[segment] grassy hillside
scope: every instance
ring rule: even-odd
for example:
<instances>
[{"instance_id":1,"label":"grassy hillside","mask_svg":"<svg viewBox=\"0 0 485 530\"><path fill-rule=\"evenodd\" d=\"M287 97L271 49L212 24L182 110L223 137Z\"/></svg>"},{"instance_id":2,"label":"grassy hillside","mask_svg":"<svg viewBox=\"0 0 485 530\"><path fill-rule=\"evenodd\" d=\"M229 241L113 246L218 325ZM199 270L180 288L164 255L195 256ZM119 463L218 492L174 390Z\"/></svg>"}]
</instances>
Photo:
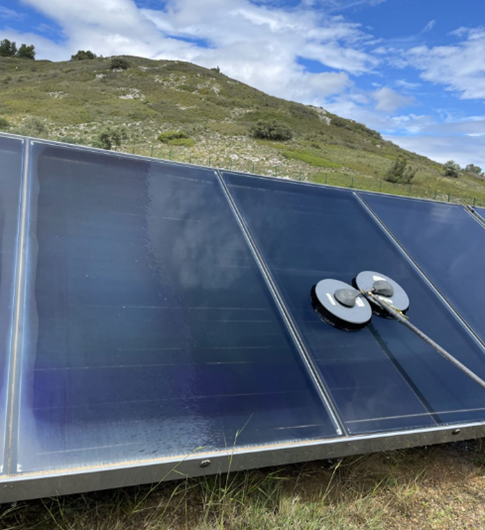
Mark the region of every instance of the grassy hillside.
<instances>
[{"instance_id":1,"label":"grassy hillside","mask_svg":"<svg viewBox=\"0 0 485 530\"><path fill-rule=\"evenodd\" d=\"M444 178L440 165L424 157L405 151L381 138L380 134L354 121L342 119L324 110L276 98L234 80L217 71L178 61L156 61L128 56L129 69L111 71L109 58L80 61L53 62L0 58L0 122L7 120L6 130L64 141L92 144L100 128L105 125L128 127L128 136L121 150L202 164L351 187L470 203L485 204L485 181L466 174L459 179ZM293 133L292 140L285 142L258 141L249 136L250 126L257 121L275 119L289 126ZM418 170L412 186L394 185L382 180L393 159L402 154ZM162 144L156 140L158 133L170 130L183 130L195 140L187 146Z\"/></svg>"}]
</instances>

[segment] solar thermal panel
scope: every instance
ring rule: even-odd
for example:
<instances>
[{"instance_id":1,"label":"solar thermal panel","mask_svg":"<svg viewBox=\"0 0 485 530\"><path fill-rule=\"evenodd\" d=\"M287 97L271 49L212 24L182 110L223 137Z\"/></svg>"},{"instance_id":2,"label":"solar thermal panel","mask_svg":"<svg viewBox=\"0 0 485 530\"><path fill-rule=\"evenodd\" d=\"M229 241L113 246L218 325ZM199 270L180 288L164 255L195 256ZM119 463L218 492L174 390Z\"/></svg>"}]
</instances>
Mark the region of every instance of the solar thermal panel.
<instances>
[{"instance_id":1,"label":"solar thermal panel","mask_svg":"<svg viewBox=\"0 0 485 530\"><path fill-rule=\"evenodd\" d=\"M395 320L374 318L366 328L356 333L346 333L322 323L310 304L310 291L317 282L325 278L332 278L349 283L362 270L378 271L390 276L405 288L411 300L410 314L414 322L429 335L447 345L448 349L467 366L485 377L485 351L423 278L353 191L300 184L265 178L253 178L233 173L224 173L223 177L238 209L279 290L310 355L314 358L335 405L349 434L359 434L398 429L421 428L454 422L485 420L485 391L442 358L428 345Z\"/></svg>"},{"instance_id":2,"label":"solar thermal panel","mask_svg":"<svg viewBox=\"0 0 485 530\"><path fill-rule=\"evenodd\" d=\"M481 339L485 343L485 307L483 302L485 298L485 230L463 206L359 192L361 196L377 215L394 236Z\"/></svg>"},{"instance_id":3,"label":"solar thermal panel","mask_svg":"<svg viewBox=\"0 0 485 530\"><path fill-rule=\"evenodd\" d=\"M213 170L127 159L32 142L29 178L35 193L31 195L28 257L30 270L27 278L25 326L29 333L22 357L18 421L18 444L11 456L19 473L41 472L146 460L204 451L336 436L336 430L292 340L287 331Z\"/></svg>"}]
</instances>

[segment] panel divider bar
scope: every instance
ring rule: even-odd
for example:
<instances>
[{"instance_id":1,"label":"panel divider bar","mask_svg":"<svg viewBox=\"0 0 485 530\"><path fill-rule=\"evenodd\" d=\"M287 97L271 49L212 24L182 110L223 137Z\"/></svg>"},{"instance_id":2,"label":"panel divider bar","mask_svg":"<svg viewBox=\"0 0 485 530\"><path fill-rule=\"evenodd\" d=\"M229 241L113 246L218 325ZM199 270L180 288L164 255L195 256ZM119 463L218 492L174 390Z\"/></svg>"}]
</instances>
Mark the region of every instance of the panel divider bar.
<instances>
[{"instance_id":1,"label":"panel divider bar","mask_svg":"<svg viewBox=\"0 0 485 530\"><path fill-rule=\"evenodd\" d=\"M371 216L390 238L402 253L404 256L419 273L437 295L448 308L459 322L478 344L483 349L485 349L485 343L475 332L452 304L428 276L417 262L394 235L371 207L360 194L360 192L353 192L363 207L368 211Z\"/></svg>"},{"instance_id":2,"label":"panel divider bar","mask_svg":"<svg viewBox=\"0 0 485 530\"><path fill-rule=\"evenodd\" d=\"M28 221L30 153L31 143L30 139L25 139L23 163L21 179L21 191L19 204L20 208L20 215L15 257L14 298L10 336L10 355L7 396L5 460L6 464L6 475L17 474L17 444L16 433L18 432L19 420L20 386L20 359L23 347L25 287L26 269L27 265L26 261Z\"/></svg>"},{"instance_id":3,"label":"panel divider bar","mask_svg":"<svg viewBox=\"0 0 485 530\"><path fill-rule=\"evenodd\" d=\"M467 205L466 208L467 213L472 216L474 220L478 222L481 226L485 228L485 219L482 218L471 205Z\"/></svg>"},{"instance_id":4,"label":"panel divider bar","mask_svg":"<svg viewBox=\"0 0 485 530\"><path fill-rule=\"evenodd\" d=\"M281 315L303 360L307 370L314 384L318 391L320 398L328 412L338 434L348 436L348 432L344 424L337 411L337 408L332 399L310 353L308 352L300 335L285 304L277 286L253 238L251 233L242 216L222 176L221 172L218 169L215 173L237 221L240 227L272 296Z\"/></svg>"}]
</instances>

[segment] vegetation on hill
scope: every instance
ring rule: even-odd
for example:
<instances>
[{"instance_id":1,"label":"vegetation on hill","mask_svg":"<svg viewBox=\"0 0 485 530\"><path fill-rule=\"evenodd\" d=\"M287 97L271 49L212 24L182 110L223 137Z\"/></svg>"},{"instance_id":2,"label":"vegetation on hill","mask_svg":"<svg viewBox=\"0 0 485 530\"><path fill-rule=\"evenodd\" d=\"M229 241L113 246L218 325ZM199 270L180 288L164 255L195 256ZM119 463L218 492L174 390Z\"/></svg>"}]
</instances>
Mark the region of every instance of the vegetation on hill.
<instances>
[{"instance_id":1,"label":"vegetation on hill","mask_svg":"<svg viewBox=\"0 0 485 530\"><path fill-rule=\"evenodd\" d=\"M16 57L0 57L0 126L5 130L88 145L99 145L100 129L124 127L128 131L119 144L111 141L111 148L147 155L323 183L448 200L485 204L485 181L476 170L463 171L458 178L448 178L442 165L414 153L410 153L383 139L380 134L354 121L341 118L323 109L275 98L226 76L218 67L208 69L180 61L158 61L135 57L97 57L93 52L80 50L68 62L23 61ZM404 178L397 182L386 180L398 160L405 159L414 174L413 179ZM182 131L189 137L160 142L159 135L171 131Z\"/></svg>"},{"instance_id":2,"label":"vegetation on hill","mask_svg":"<svg viewBox=\"0 0 485 530\"><path fill-rule=\"evenodd\" d=\"M23 43L21 44L20 48L17 48L16 42L12 42L7 39L3 39L0 43L0 57L15 57L23 59L35 59L36 54L34 45L27 45Z\"/></svg>"}]
</instances>

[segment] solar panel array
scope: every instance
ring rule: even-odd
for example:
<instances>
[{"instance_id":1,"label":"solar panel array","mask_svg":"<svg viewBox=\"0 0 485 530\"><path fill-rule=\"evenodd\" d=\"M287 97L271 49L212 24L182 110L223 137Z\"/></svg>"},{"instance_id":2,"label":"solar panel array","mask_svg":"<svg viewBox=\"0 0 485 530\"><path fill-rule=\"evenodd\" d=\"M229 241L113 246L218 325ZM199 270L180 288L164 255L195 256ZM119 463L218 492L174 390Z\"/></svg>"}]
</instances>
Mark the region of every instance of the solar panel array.
<instances>
[{"instance_id":1,"label":"solar panel array","mask_svg":"<svg viewBox=\"0 0 485 530\"><path fill-rule=\"evenodd\" d=\"M484 311L485 229L472 213L459 206L291 182L15 137L0 136L2 259L0 282L0 338L5 346L0 361L2 449L0 501L13 500L173 478L177 472L191 475L450 440L471 437L485 434L485 391L396 321L377 317L359 333L345 333L323 323L310 305L310 290L320 279L331 278L349 282L362 270L378 270L402 284L410 296L412 320L478 375L485 378L485 324Z\"/></svg>"}]
</instances>

